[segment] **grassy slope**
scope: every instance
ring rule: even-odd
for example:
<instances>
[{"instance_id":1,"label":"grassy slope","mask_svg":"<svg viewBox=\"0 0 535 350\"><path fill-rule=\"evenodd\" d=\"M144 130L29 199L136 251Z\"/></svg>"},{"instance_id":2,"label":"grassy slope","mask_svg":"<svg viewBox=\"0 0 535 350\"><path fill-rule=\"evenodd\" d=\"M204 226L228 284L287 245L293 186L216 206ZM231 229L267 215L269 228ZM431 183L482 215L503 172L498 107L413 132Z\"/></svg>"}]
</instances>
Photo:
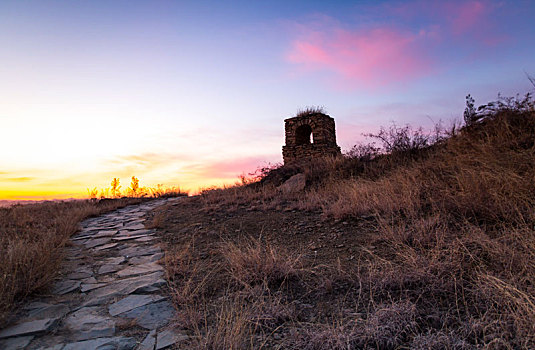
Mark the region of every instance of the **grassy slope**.
<instances>
[{"instance_id":1,"label":"grassy slope","mask_svg":"<svg viewBox=\"0 0 535 350\"><path fill-rule=\"evenodd\" d=\"M394 153L371 161L361 158L345 158L325 160L312 165L274 169L259 184L212 191L159 211L155 222L166 232L168 272L182 324L194 335L193 346L206 349L285 348L305 349L390 348L535 348L535 236L533 228L535 221L535 113L531 110L503 109L482 123L462 130L431 148ZM307 192L302 194L283 195L275 188L280 181L299 170L307 175Z\"/></svg>"}]
</instances>

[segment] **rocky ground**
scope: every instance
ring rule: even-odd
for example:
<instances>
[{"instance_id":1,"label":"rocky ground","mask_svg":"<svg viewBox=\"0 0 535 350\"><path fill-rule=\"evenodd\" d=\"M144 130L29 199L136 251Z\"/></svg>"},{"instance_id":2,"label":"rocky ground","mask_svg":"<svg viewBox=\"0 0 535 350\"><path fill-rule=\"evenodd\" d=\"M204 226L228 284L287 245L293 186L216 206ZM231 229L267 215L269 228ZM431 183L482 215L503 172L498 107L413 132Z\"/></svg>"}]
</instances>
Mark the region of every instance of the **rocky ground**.
<instances>
[{"instance_id":1,"label":"rocky ground","mask_svg":"<svg viewBox=\"0 0 535 350\"><path fill-rule=\"evenodd\" d=\"M0 349L52 349L56 350L95 349L166 349L185 337L172 329L171 322L176 314L168 296L163 268L158 262L164 255L153 230L146 228L143 223L146 213L158 206L177 199L160 199L144 204L131 206L82 222L81 229L72 239L72 244L67 250L63 271L47 294L40 295L19 309L13 317L9 326L0 331Z\"/></svg>"}]
</instances>

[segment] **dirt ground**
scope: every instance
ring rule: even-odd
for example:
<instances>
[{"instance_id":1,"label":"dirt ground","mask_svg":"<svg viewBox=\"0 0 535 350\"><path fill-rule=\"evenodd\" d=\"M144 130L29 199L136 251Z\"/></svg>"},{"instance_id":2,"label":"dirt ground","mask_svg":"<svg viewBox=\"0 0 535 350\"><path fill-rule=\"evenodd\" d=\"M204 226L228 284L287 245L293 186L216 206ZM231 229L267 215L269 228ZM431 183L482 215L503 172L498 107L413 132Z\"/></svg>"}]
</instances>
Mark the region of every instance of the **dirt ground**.
<instances>
[{"instance_id":1,"label":"dirt ground","mask_svg":"<svg viewBox=\"0 0 535 350\"><path fill-rule=\"evenodd\" d=\"M192 237L196 237L197 245L196 249L201 255L209 253L211 247L220 240L239 239L245 237L258 238L278 246L283 246L292 251L297 252L307 259L313 259L317 265L329 265L341 262L350 262L365 251L376 249L373 233L375 226L372 217L340 220L322 217L321 211L314 212L295 209L291 202L276 209L264 209L259 206L242 204L213 207L207 207L199 197L190 197L172 205L163 207L155 215L165 243L174 247L189 241Z\"/></svg>"},{"instance_id":2,"label":"dirt ground","mask_svg":"<svg viewBox=\"0 0 535 350\"><path fill-rule=\"evenodd\" d=\"M361 295L366 288L359 286L360 281L355 274L365 273L360 270L364 257L376 253L381 242L373 238L374 222L373 217L342 220L322 217L321 212L297 210L292 202L282 203L271 209L256 203L247 204L209 205L199 197L191 197L160 208L153 214L152 225L158 228L162 236L166 250L168 279L175 291L175 305L180 315L179 324L183 324L196 340L188 345L197 348L274 348L309 348L339 348L348 334L338 333L337 324L353 323L367 312ZM251 239L285 253L281 256L298 259L299 278L288 278L282 283L261 282L261 286L248 282L246 287L234 285L226 275L229 270L224 257L224 245L234 241L238 247ZM233 309L242 308L244 303L253 316L247 313L245 330L236 330L221 335L221 328L240 328L236 317L221 314L222 310L218 308L222 300L234 300ZM197 294L193 297L181 295L183 289L191 289L192 280ZM177 265L183 266L183 271L177 271ZM263 261L254 261L259 265L263 265ZM209 275L209 282L202 278ZM242 312L234 310L230 314Z\"/></svg>"}]
</instances>

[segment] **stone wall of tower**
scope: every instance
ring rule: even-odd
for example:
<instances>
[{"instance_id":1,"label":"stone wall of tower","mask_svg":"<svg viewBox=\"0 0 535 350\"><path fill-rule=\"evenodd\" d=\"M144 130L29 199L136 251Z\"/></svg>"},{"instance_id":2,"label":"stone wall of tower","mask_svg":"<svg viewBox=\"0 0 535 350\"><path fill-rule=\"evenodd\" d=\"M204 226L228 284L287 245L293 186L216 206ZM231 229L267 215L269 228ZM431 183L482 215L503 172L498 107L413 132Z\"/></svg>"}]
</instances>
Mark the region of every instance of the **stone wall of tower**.
<instances>
[{"instance_id":1,"label":"stone wall of tower","mask_svg":"<svg viewBox=\"0 0 535 350\"><path fill-rule=\"evenodd\" d=\"M327 115L320 113L316 113L290 118L285 120L285 144L282 149L284 162L286 164L309 160L315 158L327 156L335 156L340 154L340 148L336 143L335 124L334 119ZM297 144L296 130L302 125L309 125L312 131L313 143Z\"/></svg>"}]
</instances>

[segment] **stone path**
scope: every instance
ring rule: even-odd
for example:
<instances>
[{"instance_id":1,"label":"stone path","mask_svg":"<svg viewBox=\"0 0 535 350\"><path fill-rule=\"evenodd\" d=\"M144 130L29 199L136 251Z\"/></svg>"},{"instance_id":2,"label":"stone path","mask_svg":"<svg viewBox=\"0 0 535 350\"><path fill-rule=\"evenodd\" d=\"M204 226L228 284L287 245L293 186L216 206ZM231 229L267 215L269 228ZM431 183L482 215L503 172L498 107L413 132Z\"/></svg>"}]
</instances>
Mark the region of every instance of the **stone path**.
<instances>
[{"instance_id":1,"label":"stone path","mask_svg":"<svg viewBox=\"0 0 535 350\"><path fill-rule=\"evenodd\" d=\"M86 350L137 349L144 350L165 349L186 338L169 327L175 315L173 307L164 289L166 285L163 268L158 262L164 255L157 243L153 230L145 229L143 216L155 207L179 198L156 200L142 204L127 207L83 222L81 231L72 237L72 246L68 247L66 261L62 275L53 286L50 293L27 305L17 313L17 321L0 332L0 350L21 349Z\"/></svg>"}]
</instances>

